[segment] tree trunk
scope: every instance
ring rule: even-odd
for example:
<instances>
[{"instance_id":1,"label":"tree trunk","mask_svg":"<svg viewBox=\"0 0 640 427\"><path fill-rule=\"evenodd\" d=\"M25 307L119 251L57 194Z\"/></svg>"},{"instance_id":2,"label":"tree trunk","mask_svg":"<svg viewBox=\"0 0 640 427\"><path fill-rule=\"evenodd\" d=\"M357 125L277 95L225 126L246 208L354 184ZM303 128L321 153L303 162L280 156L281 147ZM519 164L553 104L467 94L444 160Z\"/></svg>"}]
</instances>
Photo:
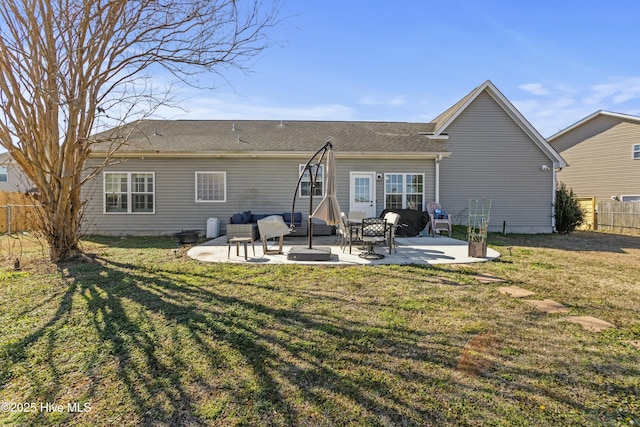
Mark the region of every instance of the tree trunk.
<instances>
[{"instance_id":1,"label":"tree trunk","mask_svg":"<svg viewBox=\"0 0 640 427\"><path fill-rule=\"evenodd\" d=\"M79 243L84 204L81 198L82 183L96 177L126 140L105 132L99 141L94 135L103 127L115 127L132 120L136 122L153 113L159 106L171 104L170 89L157 91L157 85L148 83L160 66L185 83L196 83L200 72L218 72L229 66L243 68L242 63L260 53L270 42L265 32L279 22L277 1L269 7L260 0L241 2L234 0L194 0L183 2L148 0L133 1L1 0L0 8L0 146L6 149L36 189L33 194L42 206L39 230L50 246L50 259L55 262L67 260L81 254ZM93 145L101 142L110 144L109 152L103 164L93 167L85 165ZM99 116L101 125L95 123Z\"/></svg>"},{"instance_id":2,"label":"tree trunk","mask_svg":"<svg viewBox=\"0 0 640 427\"><path fill-rule=\"evenodd\" d=\"M43 219L42 224L42 231L50 248L50 261L55 262L60 262L72 259L81 254L79 243L81 235L81 224L84 204L81 199L81 187L78 173L59 180L58 185L51 183L47 186L42 198Z\"/></svg>"},{"instance_id":3,"label":"tree trunk","mask_svg":"<svg viewBox=\"0 0 640 427\"><path fill-rule=\"evenodd\" d=\"M74 221L70 224L66 223L64 219L59 219L56 215L56 219L51 219L48 226L49 230L46 237L50 248L50 258L52 262L60 262L72 259L80 255L81 251L79 247L79 238L80 234L78 229L73 225Z\"/></svg>"}]
</instances>

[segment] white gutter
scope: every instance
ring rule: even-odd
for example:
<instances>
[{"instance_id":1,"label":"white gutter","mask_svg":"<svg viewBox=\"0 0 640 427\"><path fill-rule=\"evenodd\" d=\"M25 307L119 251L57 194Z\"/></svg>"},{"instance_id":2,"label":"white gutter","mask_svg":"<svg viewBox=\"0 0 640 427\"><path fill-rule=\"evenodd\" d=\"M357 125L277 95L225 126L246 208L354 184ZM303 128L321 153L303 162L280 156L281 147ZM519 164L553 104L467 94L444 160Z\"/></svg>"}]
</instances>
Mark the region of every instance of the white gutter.
<instances>
[{"instance_id":1,"label":"white gutter","mask_svg":"<svg viewBox=\"0 0 640 427\"><path fill-rule=\"evenodd\" d=\"M169 158L173 159L180 158L307 158L309 153L303 152L196 152L122 152L118 151L111 156L113 158ZM448 157L451 153L425 152L343 152L334 154L336 159L360 159L364 158L371 159L423 159L427 160ZM104 158L107 153L101 152L95 152L90 154L90 158Z\"/></svg>"}]
</instances>

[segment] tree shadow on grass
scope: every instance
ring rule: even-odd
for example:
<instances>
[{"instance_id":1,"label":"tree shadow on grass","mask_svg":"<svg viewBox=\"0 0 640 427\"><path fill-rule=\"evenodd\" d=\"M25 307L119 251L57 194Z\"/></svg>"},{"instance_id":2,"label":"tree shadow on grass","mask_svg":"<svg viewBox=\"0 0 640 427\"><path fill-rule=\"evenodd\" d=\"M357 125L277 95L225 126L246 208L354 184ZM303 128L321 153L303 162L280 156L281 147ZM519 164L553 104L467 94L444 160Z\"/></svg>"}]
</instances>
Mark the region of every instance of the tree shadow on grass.
<instances>
[{"instance_id":1,"label":"tree shadow on grass","mask_svg":"<svg viewBox=\"0 0 640 427\"><path fill-rule=\"evenodd\" d=\"M394 314L390 305L373 299L362 302L371 312L370 318L352 317L348 311L353 303L344 292L321 292L309 286L290 289L285 286L259 285L243 277L220 279L214 273L169 271L100 259L100 266L68 268L69 275L74 278L51 320L11 348L5 349L14 361L27 358L26 349L37 340L49 339L48 347L65 346L47 332L64 326L70 311L83 308L102 347L82 359L82 368L92 384L85 398L94 402L94 424L104 423L104 413L140 425L205 425L226 421L239 424L288 425L306 424L422 425L452 423L464 416L492 422L500 411L484 403L485 398L508 401L514 388L525 396L542 395L546 392L524 382L506 389L469 381L456 372L458 357L467 340L475 334L433 332L403 324L392 317L383 323L379 312ZM58 391L37 396L55 401L65 395L65 381L54 357L46 362L51 366ZM584 405L570 397L561 396L565 405L587 412ZM459 403L459 407L434 397L439 391ZM518 368L509 371L522 376L537 374ZM549 347L563 345L550 339ZM116 397L121 408L113 412Z\"/></svg>"},{"instance_id":2,"label":"tree shadow on grass","mask_svg":"<svg viewBox=\"0 0 640 427\"><path fill-rule=\"evenodd\" d=\"M0 349L0 353L3 362L0 366L0 386L2 386L9 380L11 375L10 370L11 365L25 360L29 357L28 353L31 346L43 340L49 341L48 350L49 355L53 344L51 340L51 331L65 326L68 322L68 314L70 313L74 296L77 291L77 286L74 284L70 284L60 298L58 307L49 320L35 329L33 332L27 335L22 339L8 344ZM54 366L52 380L52 387L47 387L46 391L40 397L46 400L42 401L53 401L54 393L50 390L54 390L59 386L61 381L59 376L55 372ZM41 303L29 308L29 311L37 310L43 306L47 300ZM18 314L19 318L27 314L27 310L23 310ZM49 302L54 298L48 298Z\"/></svg>"},{"instance_id":3,"label":"tree shadow on grass","mask_svg":"<svg viewBox=\"0 0 640 427\"><path fill-rule=\"evenodd\" d=\"M190 361L177 351L168 360L158 355L158 340L161 330L154 330L154 321L184 328L193 351L207 359L204 365L223 374L236 371L239 378L225 378L219 383L208 378L200 378L198 387L211 393L226 388L234 391L229 403L238 408L253 406L253 414L245 421L269 424L292 425L309 415L301 415L291 401L303 399L319 407L340 405L329 398L334 394L343 395L368 411L382 411L391 419L400 421L410 416L390 407L386 408L366 393L371 386L369 381L345 377L321 363L333 356L322 347L324 340L336 340L336 346L346 351L343 363L353 363L351 354L361 355L363 351L377 352L365 335L386 335L387 340L394 341L393 335L382 329L364 334L362 325L314 316L295 310L277 308L234 295L214 292L215 286L186 286L160 274L151 279L145 274L137 275L134 266L111 263L105 265L108 282L80 284L82 294L86 299L97 330L116 358L119 379L124 383L141 417L147 422L162 420L173 423L198 422L198 418L193 416L193 407L201 403L201 396L194 399L190 390L195 386L184 381L180 369L188 369ZM123 299L136 303L149 319L132 318L131 310L123 305ZM229 359L238 356L248 367L248 374L229 364ZM359 414L363 417L360 421L379 422L373 414ZM353 412L353 407L328 412L344 416L344 411ZM244 287L245 283L238 281L225 286ZM383 384L376 387L384 393ZM324 421L340 423L340 419ZM451 363L442 359L437 363Z\"/></svg>"}]
</instances>

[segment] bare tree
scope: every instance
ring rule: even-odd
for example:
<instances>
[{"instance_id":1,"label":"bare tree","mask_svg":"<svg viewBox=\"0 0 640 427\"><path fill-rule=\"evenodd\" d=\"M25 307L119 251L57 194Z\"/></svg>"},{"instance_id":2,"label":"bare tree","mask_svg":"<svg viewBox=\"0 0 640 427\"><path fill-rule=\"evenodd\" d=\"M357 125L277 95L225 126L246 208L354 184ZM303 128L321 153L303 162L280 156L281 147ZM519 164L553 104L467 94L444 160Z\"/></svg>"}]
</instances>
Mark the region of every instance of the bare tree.
<instances>
[{"instance_id":1,"label":"bare tree","mask_svg":"<svg viewBox=\"0 0 640 427\"><path fill-rule=\"evenodd\" d=\"M268 31L278 23L279 6L273 1L266 6L259 0L3 0L0 4L0 143L8 151L34 185L44 213L43 232L49 245L51 261L60 261L79 255L80 230L84 201L80 192L84 183L96 176L125 140L114 140L110 154L103 164L89 167L87 160L93 144L100 142L95 139L97 118L103 117L113 124L122 124L135 118L140 119L170 99L172 87L159 89L150 78L163 68L182 82L198 86L196 78L202 72L213 72L220 76L230 67L245 69L247 61L269 45Z\"/></svg>"}]
</instances>

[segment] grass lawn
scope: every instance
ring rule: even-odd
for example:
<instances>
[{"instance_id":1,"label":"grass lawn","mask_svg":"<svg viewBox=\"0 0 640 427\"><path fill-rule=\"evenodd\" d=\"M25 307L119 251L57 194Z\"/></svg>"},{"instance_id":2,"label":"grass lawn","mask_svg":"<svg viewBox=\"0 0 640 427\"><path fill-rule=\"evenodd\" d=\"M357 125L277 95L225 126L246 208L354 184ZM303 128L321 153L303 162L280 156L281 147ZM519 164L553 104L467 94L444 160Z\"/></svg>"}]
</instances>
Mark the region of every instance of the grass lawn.
<instances>
[{"instance_id":1,"label":"grass lawn","mask_svg":"<svg viewBox=\"0 0 640 427\"><path fill-rule=\"evenodd\" d=\"M42 250L25 239L0 237L0 425L162 425L225 426L235 425L372 426L485 425L560 426L638 425L640 421L640 350L629 341L640 340L640 237L578 231L570 236L490 236L489 244L503 255L498 261L464 266L369 266L335 267L283 265L204 264L180 255L170 238L89 238L82 245L95 261L53 266L42 261ZM570 315L590 315L613 323L616 327L596 334L566 320L567 315L540 313L523 301L498 292L498 286L516 285L535 292L531 299L553 299L570 308ZM474 276L480 272L505 278L505 283L481 284ZM13 270L15 258L20 258L22 270Z\"/></svg>"}]
</instances>

